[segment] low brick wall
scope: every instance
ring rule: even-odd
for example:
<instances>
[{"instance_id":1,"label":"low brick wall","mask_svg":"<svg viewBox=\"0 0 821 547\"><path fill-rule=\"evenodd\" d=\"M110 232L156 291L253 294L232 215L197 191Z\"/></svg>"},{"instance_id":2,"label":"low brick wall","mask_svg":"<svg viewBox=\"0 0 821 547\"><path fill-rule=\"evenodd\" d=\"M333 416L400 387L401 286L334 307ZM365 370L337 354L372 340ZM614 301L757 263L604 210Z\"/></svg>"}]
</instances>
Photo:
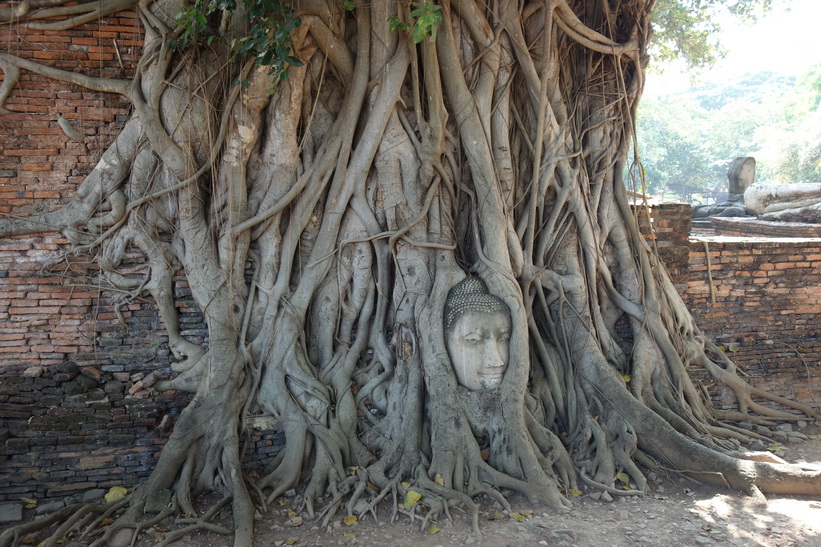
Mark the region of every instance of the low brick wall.
<instances>
[{"instance_id":1,"label":"low brick wall","mask_svg":"<svg viewBox=\"0 0 821 547\"><path fill-rule=\"evenodd\" d=\"M158 371L170 374L170 351L154 305L144 300L122 300L120 293L102 291L94 285L94 270L80 257L42 274L41 268L59 258L63 242L53 236L38 241L21 238L0 243L0 444L0 500L27 495L39 498L60 497L88 489L135 483L149 474L174 419L190 399L186 394L158 393L134 384ZM201 315L195 309L187 313L188 324L204 331ZM177 292L184 297L186 289L181 282ZM115 304L121 309L120 319L114 311Z\"/></svg>"},{"instance_id":2,"label":"low brick wall","mask_svg":"<svg viewBox=\"0 0 821 547\"><path fill-rule=\"evenodd\" d=\"M191 399L184 393L158 393L149 387L134 385L159 372L170 374L171 353L154 303L99 288L96 269L87 256L66 257L67 240L55 234L0 239L0 501L26 496L56 498L115 485L131 486L148 476L177 416ZM27 215L56 208L70 198L123 127L131 107L117 95L91 91L24 71L0 113L0 214ZM137 13L125 11L67 31L46 31L6 26L0 29L2 50L57 68L103 78L130 78L141 53L143 31ZM203 342L208 330L184 280L178 278L175 288L183 335L196 344ZM275 431L254 431L245 464L258 470L283 444L283 437ZM57 123L61 116L83 137L81 142L71 139ZM136 262L126 267L138 273L145 265Z\"/></svg>"},{"instance_id":3,"label":"low brick wall","mask_svg":"<svg viewBox=\"0 0 821 547\"><path fill-rule=\"evenodd\" d=\"M691 218L692 207L687 204L671 203L669 204L656 204L648 208L636 206L634 210L638 217L640 230L653 248L658 251L659 256L665 265L674 284L680 289L685 286L689 278L689 265Z\"/></svg>"},{"instance_id":4,"label":"low brick wall","mask_svg":"<svg viewBox=\"0 0 821 547\"><path fill-rule=\"evenodd\" d=\"M821 238L793 237L787 238L735 237L707 235L690 236L693 232L704 234L704 229L692 230L691 207L686 204L663 204L650 207L649 220L645 210L638 210L641 229L649 241L654 242L682 298L692 313L700 329L728 353L750 383L778 395L799 401L821 409ZM722 397L721 390L712 390L716 404L726 408L734 404L732 398ZM786 225L771 223L770 232L782 234L792 233ZM705 371L692 370L709 387L712 383Z\"/></svg>"},{"instance_id":5,"label":"low brick wall","mask_svg":"<svg viewBox=\"0 0 821 547\"><path fill-rule=\"evenodd\" d=\"M719 237L693 239L689 251L689 280L681 293L701 329L723 346L751 383L777 394L821 407L821 239L775 239Z\"/></svg>"}]
</instances>

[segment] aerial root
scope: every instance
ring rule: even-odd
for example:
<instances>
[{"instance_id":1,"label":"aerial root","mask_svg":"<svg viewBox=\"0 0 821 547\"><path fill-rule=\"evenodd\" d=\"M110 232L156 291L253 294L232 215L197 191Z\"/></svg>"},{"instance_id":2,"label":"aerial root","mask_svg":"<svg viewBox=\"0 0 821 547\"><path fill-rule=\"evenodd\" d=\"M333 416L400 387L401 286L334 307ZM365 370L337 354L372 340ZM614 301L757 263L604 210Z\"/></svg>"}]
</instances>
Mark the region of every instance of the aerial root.
<instances>
[{"instance_id":1,"label":"aerial root","mask_svg":"<svg viewBox=\"0 0 821 547\"><path fill-rule=\"evenodd\" d=\"M80 503L67 506L57 511L41 517L31 522L22 524L8 529L0 533L0 547L5 547L20 544L22 539L28 535L45 529L56 522L60 522L67 518L72 519L72 516L78 514L81 516L96 506L95 504L84 504ZM56 532L50 536L48 541L50 542L59 540L62 536L56 536ZM58 530L62 530L62 526Z\"/></svg>"},{"instance_id":2,"label":"aerial root","mask_svg":"<svg viewBox=\"0 0 821 547\"><path fill-rule=\"evenodd\" d=\"M59 510L26 523L10 528L0 534L0 547L20 544L27 535L43 531L55 523L61 523L59 527L44 541L39 545L48 546L53 546L71 532L79 533L79 537L84 537L100 529L104 520L130 503L128 498L124 498L115 502L103 505L94 503L80 503L67 506Z\"/></svg>"},{"instance_id":3,"label":"aerial root","mask_svg":"<svg viewBox=\"0 0 821 547\"><path fill-rule=\"evenodd\" d=\"M224 497L210 508L202 517L196 518L180 518L175 521L177 525L188 525L167 534L159 544L160 547L164 547L172 543L183 536L190 534L198 530L205 530L225 535L230 535L234 533L233 530L212 522L211 521L226 505L232 501L233 497L229 495Z\"/></svg>"},{"instance_id":4,"label":"aerial root","mask_svg":"<svg viewBox=\"0 0 821 547\"><path fill-rule=\"evenodd\" d=\"M645 490L633 489L627 489L627 490L615 488L596 481L588 477L584 469L582 468L578 471L583 482L587 485L612 495L623 496L643 496L646 494Z\"/></svg>"},{"instance_id":5,"label":"aerial root","mask_svg":"<svg viewBox=\"0 0 821 547\"><path fill-rule=\"evenodd\" d=\"M381 490L360 513L358 517L370 512L374 515L374 519L378 522L375 511L375 507L389 494L396 491L397 485L399 482L399 478L394 478L389 481L387 485L382 488ZM393 514L395 517L396 509L396 497L394 494L394 509Z\"/></svg>"},{"instance_id":6,"label":"aerial root","mask_svg":"<svg viewBox=\"0 0 821 547\"><path fill-rule=\"evenodd\" d=\"M96 535L101 535L89 544L93 547L109 545L114 541L118 543L128 542L131 547L135 545L140 534L179 513L180 508L175 495L167 506L147 520L143 520L138 517L143 513L144 501L132 494L114 502L104 504L86 503L73 504L24 524L6 530L0 533L0 547L5 547L21 544L27 536L44 531L54 524L60 523L56 530L38 544L44 547L54 547L73 533L78 539ZM213 518L232 500L234 496L226 496L216 503L200 518L178 518L174 524L184 526L164 536L158 545L167 546L181 537L198 530L205 530L227 535L235 534L233 529L212 522ZM124 509L121 515L115 516Z\"/></svg>"},{"instance_id":7,"label":"aerial root","mask_svg":"<svg viewBox=\"0 0 821 547\"><path fill-rule=\"evenodd\" d=\"M422 489L436 495L431 499L430 495L427 499L433 502L428 504L430 509L422 523L423 531L430 517L438 518L443 513L448 520L452 521L449 509L449 504L466 506L470 511L472 526L474 533L479 534L478 517L479 507L471 498L471 496L457 490L443 486L427 478L427 475L422 474L416 484Z\"/></svg>"}]
</instances>

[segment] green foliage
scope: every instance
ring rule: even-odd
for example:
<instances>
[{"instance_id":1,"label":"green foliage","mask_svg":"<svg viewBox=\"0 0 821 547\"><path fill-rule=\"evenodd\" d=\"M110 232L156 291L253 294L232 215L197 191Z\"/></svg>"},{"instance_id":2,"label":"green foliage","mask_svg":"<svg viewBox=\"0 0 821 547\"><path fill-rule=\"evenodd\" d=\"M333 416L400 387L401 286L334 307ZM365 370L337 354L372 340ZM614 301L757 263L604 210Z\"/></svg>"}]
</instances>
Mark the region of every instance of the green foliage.
<instances>
[{"instance_id":1,"label":"green foliage","mask_svg":"<svg viewBox=\"0 0 821 547\"><path fill-rule=\"evenodd\" d=\"M691 68L710 66L725 53L720 44L721 14L730 15L749 20L754 20L771 9L772 0L658 0L653 13L654 34L651 52L656 63L680 58Z\"/></svg>"},{"instance_id":2,"label":"green foliage","mask_svg":"<svg viewBox=\"0 0 821 547\"><path fill-rule=\"evenodd\" d=\"M736 157L753 156L759 160L757 180L769 179L768 168L769 163L762 152L768 137L783 117L783 97L792 91L793 79L777 76L771 73L758 73L727 82L706 84L683 93L656 97L646 97L642 102L637 123L639 150L645 171L649 193L667 201L676 200L696 204L726 200L727 184L726 172L731 161Z\"/></svg>"},{"instance_id":3,"label":"green foliage","mask_svg":"<svg viewBox=\"0 0 821 547\"><path fill-rule=\"evenodd\" d=\"M301 61L291 55L291 32L301 24L301 20L282 4L281 0L244 0L240 11L235 0L195 0L193 4L182 9L176 16L177 22L182 31L178 39L169 41L167 46L173 49L210 46L218 36L211 21L226 12L233 14L241 13L248 28L243 36L232 38L230 45L232 54L241 59L253 59L261 65L269 66L275 80L283 80L287 78L287 66L302 66Z\"/></svg>"},{"instance_id":4,"label":"green foliage","mask_svg":"<svg viewBox=\"0 0 821 547\"><path fill-rule=\"evenodd\" d=\"M412 5L415 9L410 12L410 17L412 24L401 19L395 16L388 19L389 27L391 31L399 30L404 31L411 30L411 37L414 42L418 44L427 37L430 37L431 41L435 41L438 26L442 23L443 19L440 6L430 1L423 2L413 2Z\"/></svg>"},{"instance_id":5,"label":"green foliage","mask_svg":"<svg viewBox=\"0 0 821 547\"><path fill-rule=\"evenodd\" d=\"M649 193L666 201L681 200L692 203L723 201L727 192L726 171L729 164L735 157L752 156L757 160L756 180L762 182L821 182L821 65L816 65L798 79L765 72L746 75L731 81L708 83L683 93L643 98L637 122L639 150L645 172Z\"/></svg>"}]
</instances>

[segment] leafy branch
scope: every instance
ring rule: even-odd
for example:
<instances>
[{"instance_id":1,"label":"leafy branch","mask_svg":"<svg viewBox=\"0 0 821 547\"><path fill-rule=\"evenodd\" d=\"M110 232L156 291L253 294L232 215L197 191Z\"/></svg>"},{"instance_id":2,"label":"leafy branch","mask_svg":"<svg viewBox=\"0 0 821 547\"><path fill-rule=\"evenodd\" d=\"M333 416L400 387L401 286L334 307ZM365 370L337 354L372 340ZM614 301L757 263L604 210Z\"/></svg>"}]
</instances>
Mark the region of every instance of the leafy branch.
<instances>
[{"instance_id":1,"label":"leafy branch","mask_svg":"<svg viewBox=\"0 0 821 547\"><path fill-rule=\"evenodd\" d=\"M443 17L440 6L430 1L422 2L413 2L414 10L409 13L410 22L404 21L395 16L388 19L389 27L391 31L411 31L411 37L414 43L419 43L427 37L430 37L431 41L435 41L437 28L443 22Z\"/></svg>"},{"instance_id":2,"label":"leafy branch","mask_svg":"<svg viewBox=\"0 0 821 547\"><path fill-rule=\"evenodd\" d=\"M301 19L297 17L278 0L243 0L245 17L249 28L244 36L232 38L230 47L234 56L243 59L253 59L260 65L269 66L275 81L287 80L287 66L302 66L302 62L291 54L291 32L301 25ZM196 0L193 4L182 9L176 16L177 23L182 31L177 40L169 40L167 44L169 48L179 50L191 47L210 47L218 36L211 21L225 12L233 15L237 10L237 0Z\"/></svg>"}]
</instances>

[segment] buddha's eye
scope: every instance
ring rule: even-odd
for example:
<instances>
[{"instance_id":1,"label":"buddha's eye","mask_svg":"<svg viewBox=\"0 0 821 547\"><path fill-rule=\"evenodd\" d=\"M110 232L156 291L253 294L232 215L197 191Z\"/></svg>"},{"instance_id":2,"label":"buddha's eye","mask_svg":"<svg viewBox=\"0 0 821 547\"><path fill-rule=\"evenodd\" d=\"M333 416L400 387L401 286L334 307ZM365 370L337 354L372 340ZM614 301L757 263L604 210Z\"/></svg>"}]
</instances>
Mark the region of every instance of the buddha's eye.
<instances>
[{"instance_id":1,"label":"buddha's eye","mask_svg":"<svg viewBox=\"0 0 821 547\"><path fill-rule=\"evenodd\" d=\"M466 343L475 344L481 342L482 338L479 334L473 333L464 336L463 339Z\"/></svg>"}]
</instances>

